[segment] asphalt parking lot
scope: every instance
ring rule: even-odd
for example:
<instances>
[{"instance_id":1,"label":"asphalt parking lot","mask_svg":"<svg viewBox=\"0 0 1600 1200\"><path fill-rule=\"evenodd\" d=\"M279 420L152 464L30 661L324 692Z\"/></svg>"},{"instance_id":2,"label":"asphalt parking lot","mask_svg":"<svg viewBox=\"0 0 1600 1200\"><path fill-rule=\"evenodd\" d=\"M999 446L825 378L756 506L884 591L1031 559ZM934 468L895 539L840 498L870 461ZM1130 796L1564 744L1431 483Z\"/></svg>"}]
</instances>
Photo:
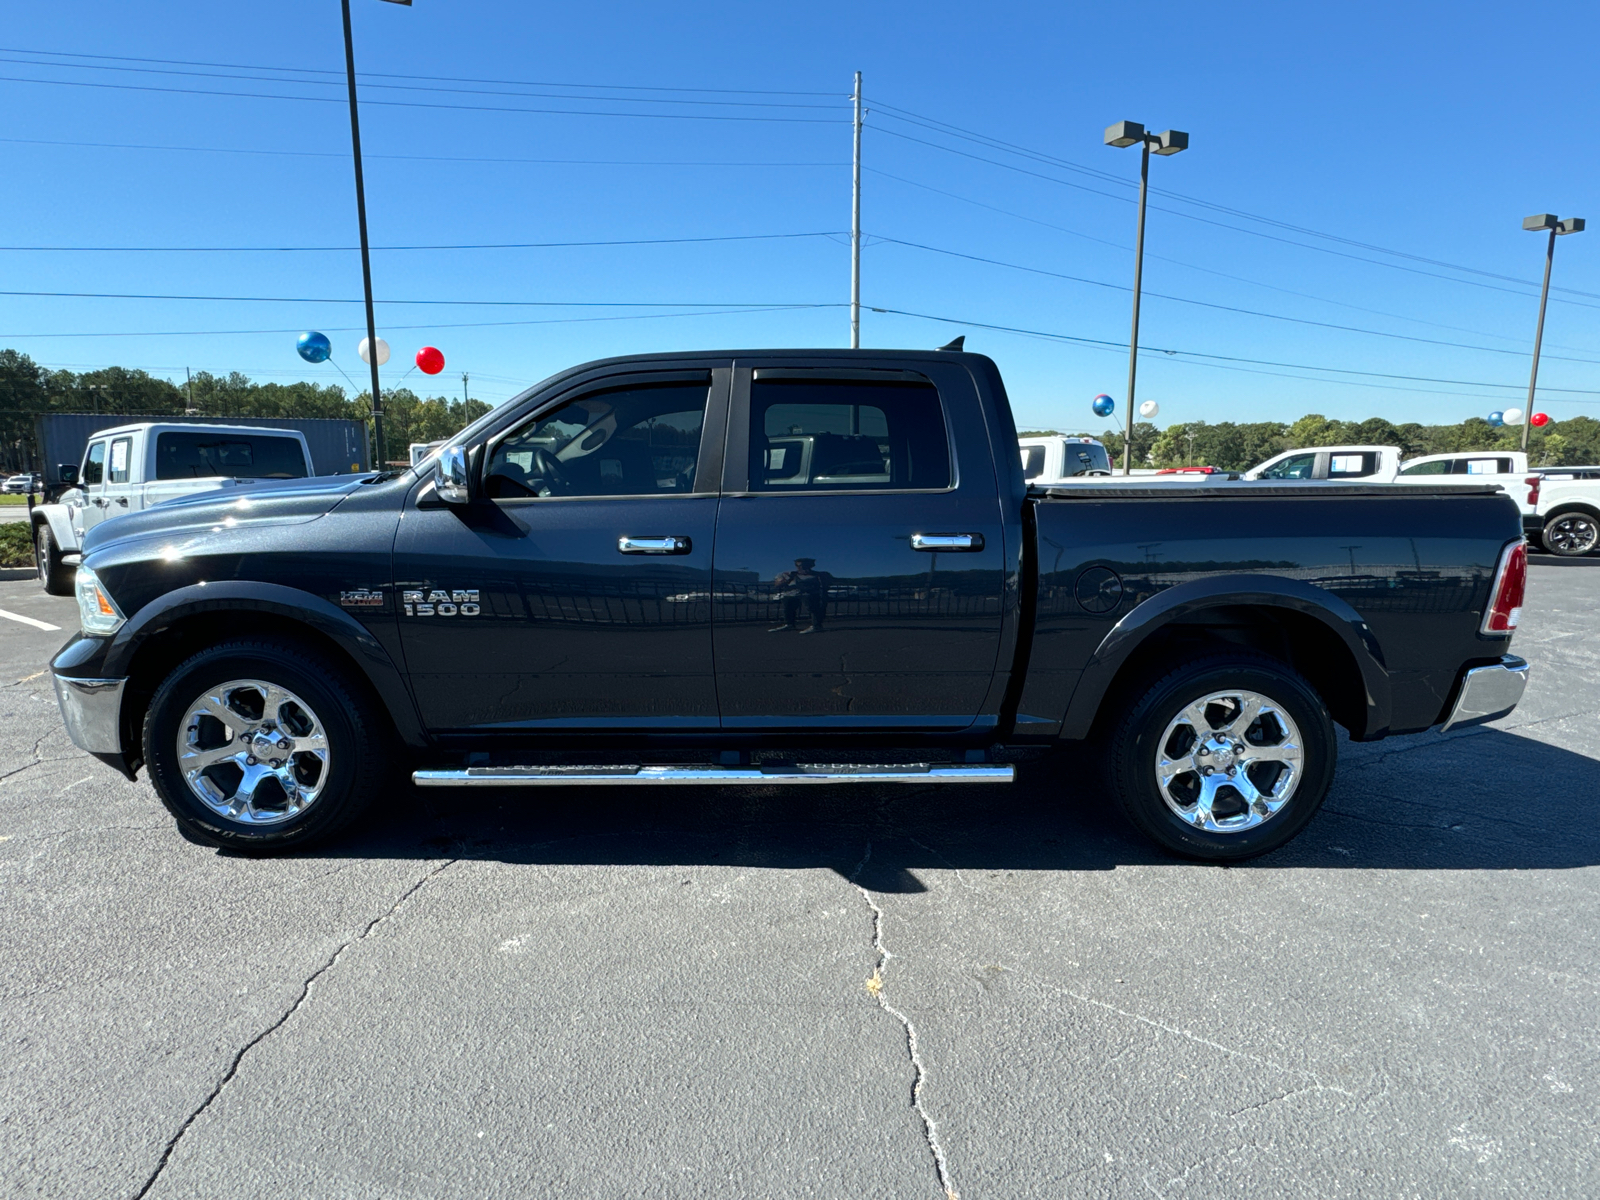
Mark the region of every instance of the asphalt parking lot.
<instances>
[{"instance_id":1,"label":"asphalt parking lot","mask_svg":"<svg viewBox=\"0 0 1600 1200\"><path fill-rule=\"evenodd\" d=\"M1593 1196L1600 1193L1600 836L1595 817L1600 736L1600 562L1536 559L1518 651L1535 664L1528 698L1512 717L1489 727L1348 746L1327 807L1294 845L1241 868L1198 867L1166 858L1121 826L1080 757L1032 763L1014 788L405 794L342 841L301 857L254 860L207 851L180 838L144 782L128 783L74 749L63 734L44 664L77 623L72 601L45 597L31 581L0 583L0 609L61 630L0 618L0 951L5 959L0 1171L8 1195L65 1197L918 1196Z\"/></svg>"}]
</instances>

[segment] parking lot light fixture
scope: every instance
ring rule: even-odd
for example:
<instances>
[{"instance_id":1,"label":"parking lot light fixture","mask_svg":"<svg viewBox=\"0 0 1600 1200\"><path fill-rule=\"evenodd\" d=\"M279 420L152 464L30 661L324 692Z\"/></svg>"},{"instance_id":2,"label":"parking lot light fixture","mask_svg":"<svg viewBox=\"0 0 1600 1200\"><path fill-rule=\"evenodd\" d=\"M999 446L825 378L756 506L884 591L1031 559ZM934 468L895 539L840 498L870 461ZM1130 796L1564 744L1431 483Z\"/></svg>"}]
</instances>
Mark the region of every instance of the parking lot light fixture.
<instances>
[{"instance_id":1,"label":"parking lot light fixture","mask_svg":"<svg viewBox=\"0 0 1600 1200\"><path fill-rule=\"evenodd\" d=\"M1124 148L1138 144L1142 147L1137 226L1135 269L1123 456L1124 475L1131 475L1131 450L1133 438L1133 417L1136 410L1135 394L1142 278L1142 267L1149 161L1152 150L1163 157L1173 155L1188 149L1189 135L1185 132L1171 129L1152 135L1139 122L1121 121L1106 128L1104 136L1105 145Z\"/></svg>"},{"instance_id":2,"label":"parking lot light fixture","mask_svg":"<svg viewBox=\"0 0 1600 1200\"><path fill-rule=\"evenodd\" d=\"M1544 213L1530 216L1524 219L1522 227L1525 231L1548 232L1546 259L1527 400L1521 435L1521 448L1525 454L1529 444L1531 417L1535 410L1535 396L1547 302L1553 263L1554 245L1558 236L1584 231L1586 222L1583 218L1560 219L1554 214Z\"/></svg>"}]
</instances>

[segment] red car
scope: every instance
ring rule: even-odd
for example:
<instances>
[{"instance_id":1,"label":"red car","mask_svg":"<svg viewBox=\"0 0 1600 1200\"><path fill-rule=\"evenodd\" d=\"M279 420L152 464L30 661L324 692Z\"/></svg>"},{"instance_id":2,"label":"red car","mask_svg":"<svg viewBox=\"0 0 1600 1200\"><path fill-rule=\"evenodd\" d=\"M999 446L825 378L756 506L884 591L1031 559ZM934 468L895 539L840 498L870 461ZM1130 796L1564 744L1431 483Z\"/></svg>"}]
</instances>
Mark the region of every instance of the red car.
<instances>
[{"instance_id":1,"label":"red car","mask_svg":"<svg viewBox=\"0 0 1600 1200\"><path fill-rule=\"evenodd\" d=\"M1223 473L1221 469L1211 466L1187 466L1183 467L1161 469L1155 473L1159 475L1180 474L1216 474Z\"/></svg>"}]
</instances>

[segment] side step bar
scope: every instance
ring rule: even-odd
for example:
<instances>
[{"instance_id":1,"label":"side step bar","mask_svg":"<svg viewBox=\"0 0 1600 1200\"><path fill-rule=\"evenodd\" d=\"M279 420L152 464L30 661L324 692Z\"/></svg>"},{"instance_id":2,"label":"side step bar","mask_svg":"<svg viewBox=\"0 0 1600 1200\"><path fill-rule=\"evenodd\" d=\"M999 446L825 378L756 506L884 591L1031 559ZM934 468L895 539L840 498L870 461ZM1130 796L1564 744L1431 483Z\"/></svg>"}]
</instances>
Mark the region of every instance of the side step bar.
<instances>
[{"instance_id":1,"label":"side step bar","mask_svg":"<svg viewBox=\"0 0 1600 1200\"><path fill-rule=\"evenodd\" d=\"M723 767L712 765L641 766L637 765L476 767L461 769L428 769L413 771L413 782L419 787L470 787L624 785L786 785L852 783L1011 783L1015 773L1013 765L922 764L883 765L867 764L778 764L750 767Z\"/></svg>"}]
</instances>

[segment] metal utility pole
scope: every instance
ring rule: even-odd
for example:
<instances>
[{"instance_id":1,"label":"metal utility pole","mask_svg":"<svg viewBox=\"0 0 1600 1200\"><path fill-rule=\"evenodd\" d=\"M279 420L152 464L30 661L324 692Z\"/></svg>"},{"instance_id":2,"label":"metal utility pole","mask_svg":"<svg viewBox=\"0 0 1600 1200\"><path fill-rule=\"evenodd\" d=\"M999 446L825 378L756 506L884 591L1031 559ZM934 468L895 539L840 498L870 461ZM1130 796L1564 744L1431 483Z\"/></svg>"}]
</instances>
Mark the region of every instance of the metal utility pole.
<instances>
[{"instance_id":1,"label":"metal utility pole","mask_svg":"<svg viewBox=\"0 0 1600 1200\"><path fill-rule=\"evenodd\" d=\"M468 372L462 372L463 390L463 399L465 405L469 399L468 390Z\"/></svg>"},{"instance_id":2,"label":"metal utility pole","mask_svg":"<svg viewBox=\"0 0 1600 1200\"><path fill-rule=\"evenodd\" d=\"M860 348L860 257L861 241L860 218L861 183L862 91L862 74L858 71L854 76L853 111L854 152L853 157L852 220L851 321L851 349Z\"/></svg>"},{"instance_id":3,"label":"metal utility pole","mask_svg":"<svg viewBox=\"0 0 1600 1200\"><path fill-rule=\"evenodd\" d=\"M1131 475L1131 454L1134 421L1136 376L1142 282L1142 269L1149 162L1152 146L1158 155L1173 155L1188 148L1188 134L1180 131L1168 130L1158 134L1147 133L1141 123L1124 121L1106 128L1104 144L1121 148L1140 143L1142 150L1137 225L1135 275L1134 279L1123 462L1124 474Z\"/></svg>"},{"instance_id":4,"label":"metal utility pole","mask_svg":"<svg viewBox=\"0 0 1600 1200\"><path fill-rule=\"evenodd\" d=\"M1546 259L1527 400L1522 423L1521 448L1524 453L1528 450L1531 420L1534 414L1536 388L1547 302L1553 263L1554 246L1557 236L1584 231L1586 221L1581 218L1558 219L1554 214L1538 214L1524 219L1523 228L1529 231L1549 230Z\"/></svg>"},{"instance_id":5,"label":"metal utility pole","mask_svg":"<svg viewBox=\"0 0 1600 1200\"><path fill-rule=\"evenodd\" d=\"M373 435L376 448L375 466L381 473L386 457L386 446L384 438L375 322L358 114L356 76L349 0L341 0L354 166L354 172L366 313L368 354L370 362Z\"/></svg>"},{"instance_id":6,"label":"metal utility pole","mask_svg":"<svg viewBox=\"0 0 1600 1200\"><path fill-rule=\"evenodd\" d=\"M190 368L186 367L186 385L188 400L187 407L190 415L194 415L197 411L194 405L192 385L192 375Z\"/></svg>"}]
</instances>

